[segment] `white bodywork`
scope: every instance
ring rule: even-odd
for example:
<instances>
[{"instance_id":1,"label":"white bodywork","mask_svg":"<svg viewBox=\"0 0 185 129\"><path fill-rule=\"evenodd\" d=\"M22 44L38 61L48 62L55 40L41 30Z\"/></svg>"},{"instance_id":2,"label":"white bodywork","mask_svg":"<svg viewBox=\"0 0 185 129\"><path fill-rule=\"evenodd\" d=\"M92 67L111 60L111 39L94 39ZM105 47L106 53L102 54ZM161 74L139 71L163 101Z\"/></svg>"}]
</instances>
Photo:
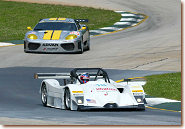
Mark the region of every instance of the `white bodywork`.
<instances>
[{"instance_id":1,"label":"white bodywork","mask_svg":"<svg viewBox=\"0 0 185 129\"><path fill-rule=\"evenodd\" d=\"M117 83L111 79L109 83L102 79L98 79L97 81L90 81L85 84L81 84L77 81L76 80L76 84L68 84L62 87L56 79L46 79L42 81L41 86L41 88L43 84L45 84L47 89L47 106L55 107L56 108L65 109L64 100L64 93L66 88L68 88L70 92L71 100L71 106L70 104L71 110L78 110L79 106L87 108L106 108L105 104L115 104L118 106L115 108L137 108L139 104L140 105L144 105L145 94L142 85L144 85L146 81L130 82L123 82ZM83 100L82 104L80 100L78 102L78 98L83 99ZM140 97L142 100L141 102L139 99Z\"/></svg>"}]
</instances>

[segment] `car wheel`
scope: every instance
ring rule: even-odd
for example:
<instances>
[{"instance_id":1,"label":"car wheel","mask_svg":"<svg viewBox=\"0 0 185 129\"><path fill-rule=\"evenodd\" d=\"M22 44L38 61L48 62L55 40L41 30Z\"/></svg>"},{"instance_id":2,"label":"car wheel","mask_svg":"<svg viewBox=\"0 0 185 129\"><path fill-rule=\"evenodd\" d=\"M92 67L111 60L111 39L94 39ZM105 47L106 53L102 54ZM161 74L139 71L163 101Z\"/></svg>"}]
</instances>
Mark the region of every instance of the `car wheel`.
<instances>
[{"instance_id":1,"label":"car wheel","mask_svg":"<svg viewBox=\"0 0 185 129\"><path fill-rule=\"evenodd\" d=\"M66 109L69 110L71 109L71 98L69 89L67 89L69 88L65 89L64 98L64 104Z\"/></svg>"},{"instance_id":2,"label":"car wheel","mask_svg":"<svg viewBox=\"0 0 185 129\"><path fill-rule=\"evenodd\" d=\"M87 42L87 49L85 50L90 50L90 38Z\"/></svg>"},{"instance_id":3,"label":"car wheel","mask_svg":"<svg viewBox=\"0 0 185 129\"><path fill-rule=\"evenodd\" d=\"M41 100L44 106L47 106L47 95L48 97L47 92L46 85L44 83L41 88Z\"/></svg>"},{"instance_id":4,"label":"car wheel","mask_svg":"<svg viewBox=\"0 0 185 129\"><path fill-rule=\"evenodd\" d=\"M82 40L80 48L80 52L78 53L82 54L84 50L84 47L83 42Z\"/></svg>"},{"instance_id":5,"label":"car wheel","mask_svg":"<svg viewBox=\"0 0 185 129\"><path fill-rule=\"evenodd\" d=\"M145 108L144 104L140 104L139 106L138 104L138 109L136 110L140 111L144 111L145 109Z\"/></svg>"}]
</instances>

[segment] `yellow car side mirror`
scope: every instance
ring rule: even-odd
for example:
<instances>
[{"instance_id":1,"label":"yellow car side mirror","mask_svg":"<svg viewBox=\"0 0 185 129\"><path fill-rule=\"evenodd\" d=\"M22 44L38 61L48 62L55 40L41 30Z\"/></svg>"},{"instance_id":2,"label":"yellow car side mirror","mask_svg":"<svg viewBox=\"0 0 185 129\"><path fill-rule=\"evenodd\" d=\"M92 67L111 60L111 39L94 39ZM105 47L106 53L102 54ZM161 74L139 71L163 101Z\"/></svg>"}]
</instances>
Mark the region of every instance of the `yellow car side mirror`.
<instances>
[{"instance_id":1,"label":"yellow car side mirror","mask_svg":"<svg viewBox=\"0 0 185 129\"><path fill-rule=\"evenodd\" d=\"M28 30L32 30L32 28L31 27L27 27Z\"/></svg>"},{"instance_id":2,"label":"yellow car side mirror","mask_svg":"<svg viewBox=\"0 0 185 129\"><path fill-rule=\"evenodd\" d=\"M85 30L86 28L87 27L82 27L82 30Z\"/></svg>"}]
</instances>

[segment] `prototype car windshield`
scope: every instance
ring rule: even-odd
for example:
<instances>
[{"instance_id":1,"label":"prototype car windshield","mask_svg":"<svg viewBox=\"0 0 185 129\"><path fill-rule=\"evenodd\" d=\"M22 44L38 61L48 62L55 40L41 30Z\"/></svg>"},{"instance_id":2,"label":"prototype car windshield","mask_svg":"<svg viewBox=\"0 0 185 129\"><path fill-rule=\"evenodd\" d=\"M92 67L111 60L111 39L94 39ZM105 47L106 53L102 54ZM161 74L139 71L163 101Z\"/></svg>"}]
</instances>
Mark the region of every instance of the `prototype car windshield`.
<instances>
[{"instance_id":1,"label":"prototype car windshield","mask_svg":"<svg viewBox=\"0 0 185 129\"><path fill-rule=\"evenodd\" d=\"M75 23L71 23L59 22L42 22L44 23L39 23L35 26L34 30L64 30L73 31L77 31L77 27L76 27Z\"/></svg>"}]
</instances>

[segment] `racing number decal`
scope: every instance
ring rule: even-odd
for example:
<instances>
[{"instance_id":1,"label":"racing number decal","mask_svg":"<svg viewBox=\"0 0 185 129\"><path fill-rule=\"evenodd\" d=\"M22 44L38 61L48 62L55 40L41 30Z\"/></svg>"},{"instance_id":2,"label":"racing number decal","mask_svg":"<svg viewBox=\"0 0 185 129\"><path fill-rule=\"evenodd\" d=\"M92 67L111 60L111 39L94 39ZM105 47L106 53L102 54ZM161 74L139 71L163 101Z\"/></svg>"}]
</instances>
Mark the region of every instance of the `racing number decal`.
<instances>
[{"instance_id":1,"label":"racing number decal","mask_svg":"<svg viewBox=\"0 0 185 129\"><path fill-rule=\"evenodd\" d=\"M59 40L60 38L61 32L63 31L59 30L54 30L56 31L51 30L47 30L44 32L44 36L43 39L46 40Z\"/></svg>"},{"instance_id":2,"label":"racing number decal","mask_svg":"<svg viewBox=\"0 0 185 129\"><path fill-rule=\"evenodd\" d=\"M61 32L63 31L59 30L55 30L53 33L52 38L52 40L59 40L60 38Z\"/></svg>"},{"instance_id":3,"label":"racing number decal","mask_svg":"<svg viewBox=\"0 0 185 129\"><path fill-rule=\"evenodd\" d=\"M51 38L51 36L53 32L52 30L47 30L44 32L44 36L43 39L46 40L50 40Z\"/></svg>"}]
</instances>

